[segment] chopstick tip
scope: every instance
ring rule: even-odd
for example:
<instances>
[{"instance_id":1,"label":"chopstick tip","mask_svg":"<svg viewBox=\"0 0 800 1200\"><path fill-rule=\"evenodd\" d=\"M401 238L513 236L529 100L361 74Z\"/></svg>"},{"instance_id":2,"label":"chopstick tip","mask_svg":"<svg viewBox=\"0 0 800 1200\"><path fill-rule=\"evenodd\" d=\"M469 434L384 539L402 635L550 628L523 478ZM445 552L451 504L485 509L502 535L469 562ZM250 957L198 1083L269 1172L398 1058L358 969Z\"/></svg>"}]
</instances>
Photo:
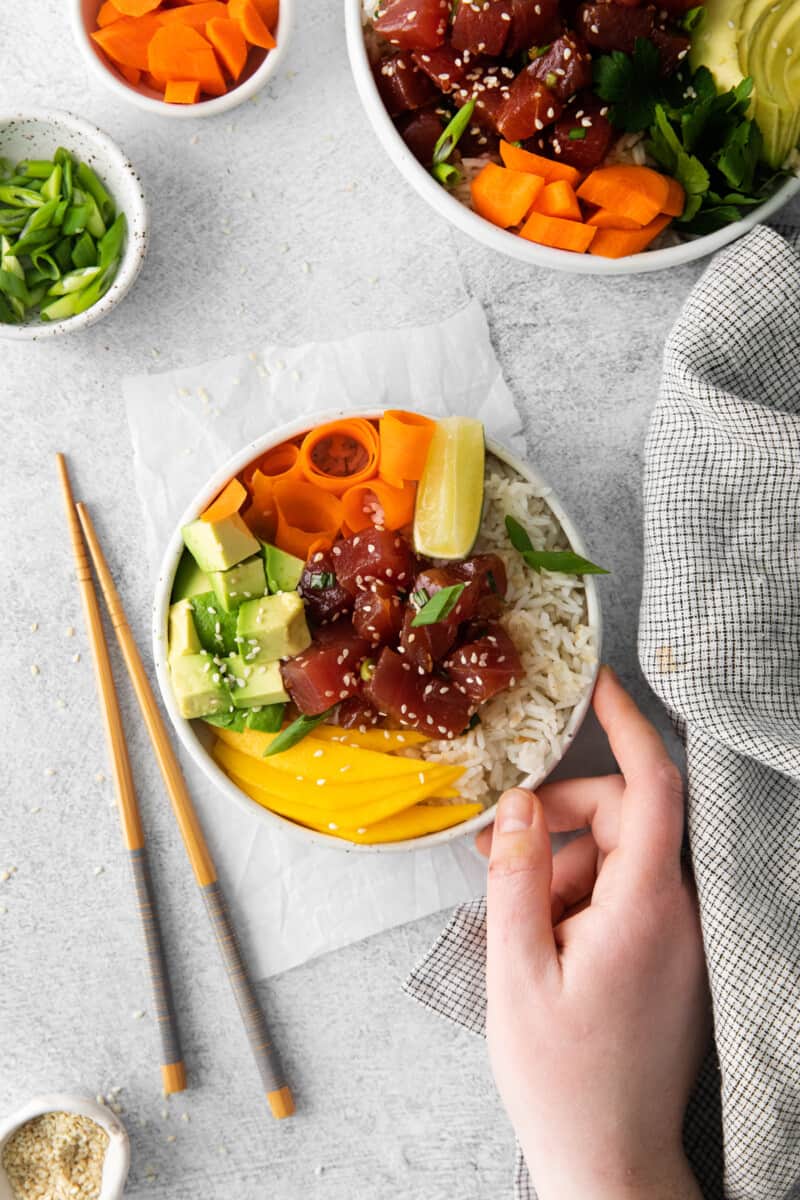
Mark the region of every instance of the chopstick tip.
<instances>
[{"instance_id":1,"label":"chopstick tip","mask_svg":"<svg viewBox=\"0 0 800 1200\"><path fill-rule=\"evenodd\" d=\"M292 1116L295 1112L295 1106L291 1091L287 1085L277 1090L268 1093L267 1097L272 1114L277 1119L284 1119Z\"/></svg>"}]
</instances>

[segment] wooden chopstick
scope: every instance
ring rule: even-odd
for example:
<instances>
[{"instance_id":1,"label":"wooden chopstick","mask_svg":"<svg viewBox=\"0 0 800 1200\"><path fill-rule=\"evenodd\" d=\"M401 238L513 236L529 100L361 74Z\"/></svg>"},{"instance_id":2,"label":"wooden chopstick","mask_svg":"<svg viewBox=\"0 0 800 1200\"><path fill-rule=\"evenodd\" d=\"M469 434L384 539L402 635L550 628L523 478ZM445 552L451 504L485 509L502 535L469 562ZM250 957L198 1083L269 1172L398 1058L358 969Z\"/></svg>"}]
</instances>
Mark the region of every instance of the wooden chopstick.
<instances>
[{"instance_id":1,"label":"wooden chopstick","mask_svg":"<svg viewBox=\"0 0 800 1200\"><path fill-rule=\"evenodd\" d=\"M186 1075L169 977L145 843L144 835L111 665L97 598L80 526L77 517L66 462L62 454L56 454L75 562L75 567L94 664L96 681L115 784L123 836L133 874L139 912L145 938L154 1008L161 1038L161 1071L163 1091L168 1095L186 1088Z\"/></svg>"},{"instance_id":2,"label":"wooden chopstick","mask_svg":"<svg viewBox=\"0 0 800 1200\"><path fill-rule=\"evenodd\" d=\"M256 1063L258 1067L272 1114L280 1120L294 1113L294 1102L276 1049L270 1037L265 1018L246 968L206 840L123 609L121 601L85 505L78 503L77 511L92 561L172 806L196 880L201 890Z\"/></svg>"}]
</instances>

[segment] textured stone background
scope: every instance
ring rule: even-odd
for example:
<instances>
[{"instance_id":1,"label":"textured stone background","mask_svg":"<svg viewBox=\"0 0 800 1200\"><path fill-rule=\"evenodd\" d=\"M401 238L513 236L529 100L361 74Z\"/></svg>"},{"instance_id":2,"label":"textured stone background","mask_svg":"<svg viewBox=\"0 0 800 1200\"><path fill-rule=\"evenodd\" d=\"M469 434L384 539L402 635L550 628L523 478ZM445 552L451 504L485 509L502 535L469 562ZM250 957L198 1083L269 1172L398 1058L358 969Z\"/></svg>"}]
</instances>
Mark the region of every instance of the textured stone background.
<instances>
[{"instance_id":1,"label":"textured stone background","mask_svg":"<svg viewBox=\"0 0 800 1200\"><path fill-rule=\"evenodd\" d=\"M64 0L0 1L0 109L63 106L95 120L118 140L140 170L151 206L152 248L135 291L109 319L83 334L35 346L4 343L0 365L0 503L5 589L0 868L19 868L0 888L0 1113L45 1089L74 1082L119 1095L133 1140L131 1198L333 1200L494 1200L507 1192L513 1141L494 1093L480 1042L426 1015L400 993L400 981L439 930L435 916L317 961L261 987L301 1105L299 1119L278 1126L268 1118L214 947L138 721L125 694L131 744L173 968L193 1090L165 1105L160 1097L152 1021L132 1014L148 1008L139 941L116 824L100 725L51 456L56 448L70 453L78 492L94 504L136 635L146 646L150 580L144 568L119 380L125 373L204 360L267 339L299 341L445 316L474 294L485 306L505 375L524 410L530 455L563 495L596 558L615 571L605 584L606 655L652 712L634 660L640 573L640 473L643 437L656 390L663 340L701 267L607 282L534 271L483 250L432 215L386 160L363 115L348 73L339 0L305 0L284 72L258 100L212 122L159 122L119 103L90 81L72 45ZM216 808L208 785L191 776L201 811ZM787 217L800 224L800 204Z\"/></svg>"}]
</instances>

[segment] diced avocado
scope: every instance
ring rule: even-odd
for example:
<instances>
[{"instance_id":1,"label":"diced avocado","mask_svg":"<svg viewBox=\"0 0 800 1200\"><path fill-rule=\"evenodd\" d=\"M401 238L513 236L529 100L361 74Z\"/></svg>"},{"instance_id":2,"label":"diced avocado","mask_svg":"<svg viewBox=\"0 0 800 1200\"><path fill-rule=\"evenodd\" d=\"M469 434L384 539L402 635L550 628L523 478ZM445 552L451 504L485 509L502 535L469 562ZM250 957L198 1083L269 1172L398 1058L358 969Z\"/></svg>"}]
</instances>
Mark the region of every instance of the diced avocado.
<instances>
[{"instance_id":1,"label":"diced avocado","mask_svg":"<svg viewBox=\"0 0 800 1200\"><path fill-rule=\"evenodd\" d=\"M285 703L277 703L261 707L257 707L247 710L246 727L252 729L263 732L278 732L281 728L286 707Z\"/></svg>"},{"instance_id":2,"label":"diced avocado","mask_svg":"<svg viewBox=\"0 0 800 1200\"><path fill-rule=\"evenodd\" d=\"M201 569L207 573L223 571L260 552L260 544L247 527L240 515L236 513L219 521L206 521L198 519L183 527L182 534L186 546Z\"/></svg>"},{"instance_id":3,"label":"diced avocado","mask_svg":"<svg viewBox=\"0 0 800 1200\"><path fill-rule=\"evenodd\" d=\"M192 655L199 654L202 648L195 626L192 604L188 599L183 599L171 605L169 612L169 658L185 655Z\"/></svg>"},{"instance_id":4,"label":"diced avocado","mask_svg":"<svg viewBox=\"0 0 800 1200\"><path fill-rule=\"evenodd\" d=\"M245 600L264 595L266 588L266 579L264 561L260 554L243 561L225 571L212 572L209 577L212 589L219 603L226 612L234 612Z\"/></svg>"},{"instance_id":5,"label":"diced avocado","mask_svg":"<svg viewBox=\"0 0 800 1200\"><path fill-rule=\"evenodd\" d=\"M283 592L276 595L266 596L243 603L238 610L237 635L245 640L241 645L241 651L246 661L252 662L257 654L259 658L272 660L295 656L310 646L311 638L306 621L303 602L297 592Z\"/></svg>"},{"instance_id":6,"label":"diced avocado","mask_svg":"<svg viewBox=\"0 0 800 1200\"><path fill-rule=\"evenodd\" d=\"M271 593L289 592L297 589L304 566L304 561L267 542L263 544L264 557L266 566L266 575L268 588Z\"/></svg>"},{"instance_id":7,"label":"diced avocado","mask_svg":"<svg viewBox=\"0 0 800 1200\"><path fill-rule=\"evenodd\" d=\"M174 602L210 591L210 582L207 576L197 565L189 551L184 549L174 579L171 597L171 601Z\"/></svg>"},{"instance_id":8,"label":"diced avocado","mask_svg":"<svg viewBox=\"0 0 800 1200\"><path fill-rule=\"evenodd\" d=\"M215 665L209 654L182 654L170 660L170 669L173 688L182 716L192 719L225 711L233 702L224 676Z\"/></svg>"},{"instance_id":9,"label":"diced avocado","mask_svg":"<svg viewBox=\"0 0 800 1200\"><path fill-rule=\"evenodd\" d=\"M190 602L193 610L195 626L202 648L215 656L226 655L238 651L237 634L237 613L228 613L222 608L212 591L204 594L192 597Z\"/></svg>"},{"instance_id":10,"label":"diced avocado","mask_svg":"<svg viewBox=\"0 0 800 1200\"><path fill-rule=\"evenodd\" d=\"M228 678L234 705L238 708L244 708L285 703L289 698L284 688L278 661L268 661L246 662L242 656L232 656L228 661Z\"/></svg>"}]
</instances>

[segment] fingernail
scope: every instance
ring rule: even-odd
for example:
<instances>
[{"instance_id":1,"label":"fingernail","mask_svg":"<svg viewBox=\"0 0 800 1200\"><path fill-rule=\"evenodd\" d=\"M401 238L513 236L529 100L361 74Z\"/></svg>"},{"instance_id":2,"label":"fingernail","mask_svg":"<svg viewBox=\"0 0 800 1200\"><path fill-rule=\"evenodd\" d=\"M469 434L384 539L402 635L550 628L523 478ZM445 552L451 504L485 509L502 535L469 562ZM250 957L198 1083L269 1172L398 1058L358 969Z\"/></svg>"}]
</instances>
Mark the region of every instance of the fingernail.
<instances>
[{"instance_id":1,"label":"fingernail","mask_svg":"<svg viewBox=\"0 0 800 1200\"><path fill-rule=\"evenodd\" d=\"M533 820L534 800L532 793L520 788L515 788L505 793L499 801L496 822L496 828L500 834L521 832L530 828Z\"/></svg>"}]
</instances>

